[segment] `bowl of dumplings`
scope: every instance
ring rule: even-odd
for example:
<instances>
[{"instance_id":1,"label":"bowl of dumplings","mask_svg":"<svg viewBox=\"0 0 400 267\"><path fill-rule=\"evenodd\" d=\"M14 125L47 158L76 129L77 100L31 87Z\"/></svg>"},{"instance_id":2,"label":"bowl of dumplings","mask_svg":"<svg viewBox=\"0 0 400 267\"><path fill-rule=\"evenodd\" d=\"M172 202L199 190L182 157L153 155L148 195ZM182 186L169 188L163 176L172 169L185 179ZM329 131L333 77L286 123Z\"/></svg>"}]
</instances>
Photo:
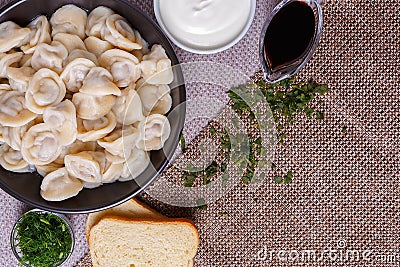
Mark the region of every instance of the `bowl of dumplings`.
<instances>
[{"instance_id":1,"label":"bowl of dumplings","mask_svg":"<svg viewBox=\"0 0 400 267\"><path fill-rule=\"evenodd\" d=\"M10 195L26 203L45 210L67 213L83 213L96 211L120 204L143 190L152 183L167 165L177 146L185 117L185 89L181 72L175 66L179 64L173 49L165 35L146 14L133 4L120 0L67 1L25 0L12 3L0 9L0 187Z\"/></svg>"}]
</instances>

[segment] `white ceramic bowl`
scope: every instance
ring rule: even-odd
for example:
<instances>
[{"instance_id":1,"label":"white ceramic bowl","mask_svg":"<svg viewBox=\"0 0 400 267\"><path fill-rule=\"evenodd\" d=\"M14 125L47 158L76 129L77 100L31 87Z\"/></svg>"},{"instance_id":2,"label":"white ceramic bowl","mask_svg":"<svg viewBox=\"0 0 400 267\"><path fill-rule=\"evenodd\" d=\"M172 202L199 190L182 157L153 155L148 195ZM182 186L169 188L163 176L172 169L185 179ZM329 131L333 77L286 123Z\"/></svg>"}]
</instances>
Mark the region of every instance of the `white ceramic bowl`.
<instances>
[{"instance_id":1,"label":"white ceramic bowl","mask_svg":"<svg viewBox=\"0 0 400 267\"><path fill-rule=\"evenodd\" d=\"M221 46L216 48L210 49L204 48L206 49L200 49L196 47L192 47L182 43L175 38L168 29L163 21L161 16L159 3L163 0L154 0L154 10L157 21L160 26L164 32L173 43L179 47L187 51L198 54L211 54L219 52L226 50L230 48L241 40L245 35L249 29L251 25L255 15L256 5L256 0L251 0L251 12L247 23L243 29L232 41Z\"/></svg>"}]
</instances>

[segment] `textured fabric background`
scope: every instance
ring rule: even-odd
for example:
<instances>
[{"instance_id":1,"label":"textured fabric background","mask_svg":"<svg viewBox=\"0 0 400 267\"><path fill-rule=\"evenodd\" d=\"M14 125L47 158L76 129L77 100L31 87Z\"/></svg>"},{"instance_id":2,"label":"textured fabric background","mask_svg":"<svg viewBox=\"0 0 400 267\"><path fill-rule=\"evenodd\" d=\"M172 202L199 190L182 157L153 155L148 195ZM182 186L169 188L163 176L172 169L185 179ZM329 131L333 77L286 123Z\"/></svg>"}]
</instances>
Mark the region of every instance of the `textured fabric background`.
<instances>
[{"instance_id":1,"label":"textured fabric background","mask_svg":"<svg viewBox=\"0 0 400 267\"><path fill-rule=\"evenodd\" d=\"M400 4L399 0L377 1L344 0L340 1L326 1L324 8L324 30L320 45L313 59L299 75L300 79L312 78L328 84L332 90L324 98L325 121L319 121L302 117L289 129L284 144L277 147L276 164L283 171L293 170L294 180L290 186L277 185L268 177L261 186L253 187L243 185L204 210L171 207L156 201L144 194L140 197L165 215L172 217L185 217L194 220L199 229L201 240L199 252L195 259L195 266L400 266L398 163L399 115L400 47ZM207 60L226 63L245 71L249 76L257 71L259 66L257 53L258 37L263 22L276 1L258 1L256 18L247 36L237 45L228 51L208 56L195 55L176 49L180 61ZM1 246L0 266L17 266L8 246L8 237L13 223L27 207L0 191L1 196L0 239ZM344 256L333 261L326 256L322 260L304 262L299 258L295 260L278 258L275 252L270 262L270 251L292 251L291 257L305 250L316 250L318 258L326 249L339 250ZM78 240L74 254L65 266L74 266L88 249L83 233L85 215L72 215L71 219ZM371 250L370 260L345 260L346 252ZM152 1L137 1L142 8L152 14ZM77 266L90 266L90 259L84 258ZM261 250L266 253L266 259L261 261L262 255Z\"/></svg>"}]
</instances>

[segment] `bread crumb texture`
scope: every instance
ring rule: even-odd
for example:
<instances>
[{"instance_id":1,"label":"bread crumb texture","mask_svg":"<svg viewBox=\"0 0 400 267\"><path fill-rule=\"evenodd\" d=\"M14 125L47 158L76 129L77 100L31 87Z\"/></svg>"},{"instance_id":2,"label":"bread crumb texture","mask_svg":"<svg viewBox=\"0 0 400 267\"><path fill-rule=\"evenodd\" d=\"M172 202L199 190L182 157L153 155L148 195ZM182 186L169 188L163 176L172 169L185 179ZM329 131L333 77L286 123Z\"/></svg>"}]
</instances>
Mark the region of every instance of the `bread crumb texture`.
<instances>
[{"instance_id":1,"label":"bread crumb texture","mask_svg":"<svg viewBox=\"0 0 400 267\"><path fill-rule=\"evenodd\" d=\"M193 266L193 259L196 255L199 243L199 237L197 229L192 222L184 219L167 219L147 221L135 219L130 219L113 216L105 216L96 224L91 228L89 236L89 244L93 267L164 267L168 266L175 267L184 267Z\"/></svg>"}]
</instances>

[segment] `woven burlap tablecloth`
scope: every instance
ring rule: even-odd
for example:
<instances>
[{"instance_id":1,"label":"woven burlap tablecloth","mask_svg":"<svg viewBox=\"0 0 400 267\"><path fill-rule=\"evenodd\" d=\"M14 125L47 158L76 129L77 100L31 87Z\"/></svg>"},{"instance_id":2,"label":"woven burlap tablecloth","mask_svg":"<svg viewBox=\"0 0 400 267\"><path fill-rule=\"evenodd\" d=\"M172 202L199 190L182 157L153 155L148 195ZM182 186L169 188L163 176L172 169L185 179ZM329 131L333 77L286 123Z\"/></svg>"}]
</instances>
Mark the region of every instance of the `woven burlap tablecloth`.
<instances>
[{"instance_id":1,"label":"woven burlap tablecloth","mask_svg":"<svg viewBox=\"0 0 400 267\"><path fill-rule=\"evenodd\" d=\"M282 172L290 170L295 174L291 185L277 185L268 176L261 185L256 187L241 185L205 210L172 207L159 202L143 193L140 198L165 215L172 217L185 217L193 220L199 228L201 242L194 266L400 266L398 163L399 114L400 48L400 4L399 0L379 1L367 1L345 0L341 1L326 1L324 8L324 28L320 44L312 60L297 77L304 80L311 78L329 85L331 91L323 97L324 103L322 107L326 119L322 121L301 117L286 130L288 134L283 144L277 146L275 162ZM258 69L258 38L263 22L277 1L263 0L258 2L255 19L250 30L243 40L227 51L213 55L203 56L191 54L175 48L181 62L207 60L228 64L252 76ZM0 266L16 266L16 262L11 253L8 240L12 225L21 213L28 207L0 191L0 226ZM77 239L75 251L65 266L92 266L88 256L80 260L88 250L84 232L85 215L71 215L71 219ZM154 18L151 1L137 1L138 5ZM309 250L316 251L316 259L301 258ZM320 254L335 251L336 258ZM188 98L196 94L188 89Z\"/></svg>"}]
</instances>

